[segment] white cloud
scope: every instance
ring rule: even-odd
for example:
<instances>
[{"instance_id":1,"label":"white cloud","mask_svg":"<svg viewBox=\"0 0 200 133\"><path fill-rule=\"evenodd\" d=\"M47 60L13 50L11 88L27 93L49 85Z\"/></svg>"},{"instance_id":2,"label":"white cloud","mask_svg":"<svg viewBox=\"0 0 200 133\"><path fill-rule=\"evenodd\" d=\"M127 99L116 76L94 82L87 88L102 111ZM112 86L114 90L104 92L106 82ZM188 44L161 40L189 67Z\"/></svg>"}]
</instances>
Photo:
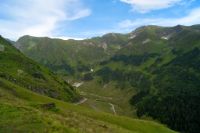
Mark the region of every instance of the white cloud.
<instances>
[{"instance_id":1,"label":"white cloud","mask_svg":"<svg viewBox=\"0 0 200 133\"><path fill-rule=\"evenodd\" d=\"M79 38L73 37L59 36L54 36L50 37L53 38L65 40L73 39L76 40L84 40L86 38Z\"/></svg>"},{"instance_id":2,"label":"white cloud","mask_svg":"<svg viewBox=\"0 0 200 133\"><path fill-rule=\"evenodd\" d=\"M157 10L167 8L172 6L182 1L183 0L120 0L120 1L131 5L134 11L137 11L141 13L145 13L153 10Z\"/></svg>"},{"instance_id":3,"label":"white cloud","mask_svg":"<svg viewBox=\"0 0 200 133\"><path fill-rule=\"evenodd\" d=\"M146 18L134 20L125 20L119 23L119 28L125 31L132 30L140 26L147 25L151 25L168 26L174 26L179 24L189 26L189 25L200 24L200 7L195 9L194 9L189 12L186 16L179 18Z\"/></svg>"},{"instance_id":4,"label":"white cloud","mask_svg":"<svg viewBox=\"0 0 200 133\"><path fill-rule=\"evenodd\" d=\"M0 3L0 10L1 8L0 17L1 15L0 22L0 34L8 38L15 39L16 39L21 36L26 34L34 36L54 36L56 32L54 31L59 27L59 23L62 22L67 22L65 23L72 21L85 17L89 16L91 13L91 11L83 6L80 0L25 0L27 1L21 0L8 0L5 2ZM1 17L3 16L7 16L5 18Z\"/></svg>"}]
</instances>

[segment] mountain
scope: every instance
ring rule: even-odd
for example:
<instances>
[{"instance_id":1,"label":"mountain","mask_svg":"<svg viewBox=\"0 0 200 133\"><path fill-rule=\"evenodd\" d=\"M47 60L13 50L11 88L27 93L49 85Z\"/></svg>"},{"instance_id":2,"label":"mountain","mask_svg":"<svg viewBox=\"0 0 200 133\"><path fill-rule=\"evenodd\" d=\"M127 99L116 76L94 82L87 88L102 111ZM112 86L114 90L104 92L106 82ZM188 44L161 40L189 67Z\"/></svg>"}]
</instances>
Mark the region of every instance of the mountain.
<instances>
[{"instance_id":1,"label":"mountain","mask_svg":"<svg viewBox=\"0 0 200 133\"><path fill-rule=\"evenodd\" d=\"M54 44L55 46L51 45L51 42L55 42L55 39L50 39L49 44L42 38L38 38L26 36L19 39L16 44L19 49L29 57L47 66L56 72L63 70L58 67L54 68L45 64L43 61L49 59L50 54L58 60L63 60L63 56L59 57L59 53L65 53L68 59L60 64L66 64L76 71L76 76L71 76L77 80L83 80L84 84L78 88L81 94L90 100L86 106L96 109L108 110L107 103L111 103L111 105L115 105L117 113L136 115L143 118L151 117L167 125L172 129L188 133L198 133L200 129L199 125L200 95L199 83L200 79L199 74L200 35L200 25L186 26L178 25L174 27L163 27L150 25L152 26L143 26L127 34L119 34L113 33L107 34L101 37L97 37L81 41L69 40ZM51 52L46 55L44 53L46 52L38 52L42 50L47 52L50 45L52 50L62 46L62 48L56 52ZM86 64L87 68L82 71L78 71L78 65ZM74 50L67 51L64 47L69 47L69 45L74 46ZM78 42L83 47L78 52ZM71 58L71 53L76 53L76 58ZM92 45L94 49L89 52L88 47ZM86 54L95 54L88 59ZM81 54L82 59L81 64L78 58ZM70 72L67 70L62 72L63 74ZM75 66L70 60L76 61ZM59 64L54 61L54 65ZM132 108L130 107L128 101L132 106ZM37 45L37 48L32 47Z\"/></svg>"},{"instance_id":2,"label":"mountain","mask_svg":"<svg viewBox=\"0 0 200 133\"><path fill-rule=\"evenodd\" d=\"M153 26L149 26L145 27L142 27L131 33L134 39L130 41L128 45L120 50L111 58L109 60L102 63L102 68L96 72L96 75L101 77L101 81L105 84L115 80L121 88L125 88L129 85L137 89L137 93L132 98L130 102L136 107L138 116L150 116L166 124L173 129L183 132L196 133L199 131L199 126L200 121L198 120L200 112L199 113L200 106L199 102L200 98L199 80L200 82L199 72L200 36L200 27L198 26L187 27L183 26L179 26L168 28Z\"/></svg>"},{"instance_id":3,"label":"mountain","mask_svg":"<svg viewBox=\"0 0 200 133\"><path fill-rule=\"evenodd\" d=\"M69 133L111 133L109 132L118 133L131 133L135 132L146 133L176 133L160 124L150 121L141 120L118 116L96 111L77 105L77 103L70 103L70 101L76 102L81 98L71 86L46 68L26 57L4 38L0 37L0 115L0 132L5 133L25 133L29 132L38 133L50 132Z\"/></svg>"},{"instance_id":4,"label":"mountain","mask_svg":"<svg viewBox=\"0 0 200 133\"><path fill-rule=\"evenodd\" d=\"M98 38L88 39L83 41L67 40L68 41L57 39L51 39L46 37L42 38L33 37L29 36L25 36L21 38L17 41L16 46L18 48L29 57L35 60L48 67L55 72L59 73L60 74L71 76L72 75L76 76L77 78L81 77L80 73L87 72L91 70L94 64L95 64L109 57L123 45L126 40L126 35L125 37L119 34L108 34L101 38L96 37ZM118 44L114 43L116 42L120 42ZM120 37L119 39L117 38ZM111 38L110 40L108 39Z\"/></svg>"},{"instance_id":5,"label":"mountain","mask_svg":"<svg viewBox=\"0 0 200 133\"><path fill-rule=\"evenodd\" d=\"M116 116L100 112L98 112L79 106L53 99L36 93L5 80L0 79L1 86L0 87L0 114L0 132L7 133L17 132L24 133L30 132L39 133L49 132L70 133L103 133L131 133L135 132L148 133L176 133L169 129L164 126L151 121L147 121L127 118L128 117Z\"/></svg>"},{"instance_id":6,"label":"mountain","mask_svg":"<svg viewBox=\"0 0 200 133\"><path fill-rule=\"evenodd\" d=\"M3 38L1 36L0 39L0 78L7 80L22 87L26 88L37 93L48 96L58 99L66 101L77 101L79 98L79 96L72 87L58 76L57 76L47 69L37 63L26 57L9 42Z\"/></svg>"}]
</instances>

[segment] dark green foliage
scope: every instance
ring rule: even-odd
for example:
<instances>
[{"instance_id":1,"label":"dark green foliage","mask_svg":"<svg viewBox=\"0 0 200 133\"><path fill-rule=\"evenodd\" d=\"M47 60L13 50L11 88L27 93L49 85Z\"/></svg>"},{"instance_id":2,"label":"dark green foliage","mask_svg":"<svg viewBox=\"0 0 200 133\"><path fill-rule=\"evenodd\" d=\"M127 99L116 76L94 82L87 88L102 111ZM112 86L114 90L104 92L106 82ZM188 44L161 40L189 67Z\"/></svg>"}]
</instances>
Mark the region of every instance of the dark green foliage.
<instances>
[{"instance_id":1,"label":"dark green foliage","mask_svg":"<svg viewBox=\"0 0 200 133\"><path fill-rule=\"evenodd\" d=\"M111 81L115 81L119 83L118 84L123 86L123 84L127 82L128 83L133 87L137 87L138 89L142 89L144 91L148 91L149 89L149 87L151 83L148 79L148 78L149 77L141 72L137 71L133 71L127 72L120 70L113 70L108 67L105 67L100 70L96 72L96 75L101 77L103 85L104 84L105 84Z\"/></svg>"},{"instance_id":2,"label":"dark green foliage","mask_svg":"<svg viewBox=\"0 0 200 133\"><path fill-rule=\"evenodd\" d=\"M153 83L156 89L157 87L157 92L151 93L147 95L141 95L142 92L137 95L133 97L132 103L137 105L137 109L138 116L147 115L151 116L156 119L157 119L166 124L173 129L184 132L191 133L198 133L200 129L200 89L200 69L200 65L199 61L200 57L200 51L197 47L191 51L180 56L179 56L167 64L163 65L159 70L154 72L155 76ZM139 96L140 100L137 100Z\"/></svg>"},{"instance_id":3,"label":"dark green foliage","mask_svg":"<svg viewBox=\"0 0 200 133\"><path fill-rule=\"evenodd\" d=\"M93 80L94 79L92 73L88 73L84 74L84 75L82 80L87 81Z\"/></svg>"},{"instance_id":4,"label":"dark green foliage","mask_svg":"<svg viewBox=\"0 0 200 133\"><path fill-rule=\"evenodd\" d=\"M43 74L39 72L36 72L31 75L35 78L46 80L45 79L45 78Z\"/></svg>"},{"instance_id":5,"label":"dark green foliage","mask_svg":"<svg viewBox=\"0 0 200 133\"><path fill-rule=\"evenodd\" d=\"M77 71L80 72L85 72L90 71L90 68L88 64L88 66L83 64L84 63L78 62Z\"/></svg>"},{"instance_id":6,"label":"dark green foliage","mask_svg":"<svg viewBox=\"0 0 200 133\"><path fill-rule=\"evenodd\" d=\"M45 65L53 71L55 71L59 73L59 71L63 71L66 73L64 74L70 75L74 75L75 73L75 69L71 66L65 62L63 61L60 65L48 63ZM62 74L61 72L60 74Z\"/></svg>"},{"instance_id":7,"label":"dark green foliage","mask_svg":"<svg viewBox=\"0 0 200 133\"><path fill-rule=\"evenodd\" d=\"M145 54L143 55L128 55L130 56L124 55L117 55L111 58L110 61L118 62L121 61L126 65L131 64L129 65L134 65L138 66L145 62L150 58L153 58L160 55L156 54Z\"/></svg>"}]
</instances>

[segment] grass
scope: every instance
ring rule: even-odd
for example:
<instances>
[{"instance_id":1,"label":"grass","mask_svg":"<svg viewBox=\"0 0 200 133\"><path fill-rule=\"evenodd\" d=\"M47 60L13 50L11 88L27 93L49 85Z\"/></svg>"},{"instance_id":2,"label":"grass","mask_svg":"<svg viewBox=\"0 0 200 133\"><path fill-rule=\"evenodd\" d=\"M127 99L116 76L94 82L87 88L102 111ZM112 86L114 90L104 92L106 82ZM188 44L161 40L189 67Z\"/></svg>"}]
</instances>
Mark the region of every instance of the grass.
<instances>
[{"instance_id":1,"label":"grass","mask_svg":"<svg viewBox=\"0 0 200 133\"><path fill-rule=\"evenodd\" d=\"M84 106L100 111L108 112L113 114L113 110L112 112L111 107L109 104L110 103L114 104L116 112L120 115L130 116L131 117L136 116L135 113L134 109L129 103L130 98L132 97L134 93L134 89L131 88L127 89L129 88L124 89L116 88L117 84L114 82L109 83L105 85L102 85L98 83L98 79L92 81L86 82L81 86L78 89L78 90L82 96L86 97L89 100L84 104L83 104Z\"/></svg>"},{"instance_id":2,"label":"grass","mask_svg":"<svg viewBox=\"0 0 200 133\"><path fill-rule=\"evenodd\" d=\"M158 124L154 122L134 119L129 118L120 116L116 116L109 114L100 112L96 112L87 108L71 104L41 95L35 93L11 83L0 78L2 85L0 88L1 95L0 100L2 104L0 104L0 111L2 115L0 116L1 128L0 132L8 133L13 131L20 132L42 132L46 130L46 132L67 132L71 133L76 132L85 133L83 132L92 133L111 133L109 132L118 133L164 133L172 133L174 132L162 125ZM57 111L46 110L39 108L35 105L45 104L43 103L55 103L56 105Z\"/></svg>"},{"instance_id":3,"label":"grass","mask_svg":"<svg viewBox=\"0 0 200 133\"><path fill-rule=\"evenodd\" d=\"M163 86L155 87L160 84L162 80L158 80L155 84L154 80L157 76L156 72L161 70L162 73L163 66L165 66L178 56L183 53L191 50L195 47L199 47L200 42L199 39L199 33L198 29L192 30L188 27L188 28L179 27L179 26L171 28L166 28L150 26L138 29L133 33L137 35L134 39L129 40L127 36L120 35L117 38L116 35L110 34L103 37L96 38L89 40L83 40L88 45L80 45L82 41L72 41L66 42L59 40L53 40L45 38L35 38L36 40L32 37L31 41L39 44L36 48L30 43L27 49L26 46L20 50L33 59L48 66L47 64L55 65L53 70L56 72L58 67L60 73L65 73L69 70L64 70L68 65L78 70L78 67L82 66L82 69L87 69L94 68L94 72L103 67L108 67L114 70L123 71L121 72L131 73L131 75L136 75L138 71L143 75L139 77L145 76L148 80L140 80L138 82L141 86L134 82L135 80L137 83L137 79L131 80L130 81L133 87L126 83L126 76L122 84L121 79L117 80L118 84L127 89L118 89L116 84L112 81L104 86L97 83L96 76L93 81L85 83L79 90L88 100L83 106L94 108L98 111L100 111L93 115L94 112L83 113L85 109L76 107L82 110L81 114L91 118L108 122L130 130L133 129L127 125L127 120L124 125L115 121L114 118L104 119L98 114L103 114L102 111L112 113L112 112L108 103L113 103L116 107L117 114L130 116L134 113L134 109L128 104L131 97L136 93L134 88L140 89L143 91L147 88L152 93L156 93L168 84L169 80L166 80L174 77L170 75L169 76L167 70L160 79L163 77ZM108 60L108 63L104 63L107 65L96 65L104 59L107 59L108 57L112 57L113 53L115 55L127 55L127 60L129 60L128 55L137 56L141 57L141 64L137 65L140 60L135 62L133 61L128 65L124 62ZM90 70L82 70L73 75L71 74L72 79L78 79L80 80L84 73ZM108 50L104 50L97 45L105 41L108 45ZM146 106L154 109L152 110L153 114L159 114L159 112L154 112L155 108L153 107L154 105L147 104L147 105L141 107L143 108ZM165 34L169 34L171 37L167 40L161 39ZM144 56L150 54L155 54L155 56L150 56L147 61ZM163 118L164 115L168 110L164 110L159 117ZM178 115L173 116L172 120L177 120L173 117L177 117L181 114L178 111ZM57 53L58 50L60 54L55 56L51 53ZM148 39L152 41L146 43L142 43ZM182 126L182 124L172 124L175 126ZM29 40L25 40L24 44L28 44ZM177 82L175 85L171 85L169 88L173 87L178 84ZM170 103L169 110L173 108ZM168 125L173 123L170 119ZM171 117L164 117L164 119L168 119ZM96 45L91 46L91 42ZM140 128L136 130L140 133ZM119 45L122 49L118 50ZM39 52L38 48L39 46L41 50ZM185 88L181 86L176 88ZM167 107L163 104L160 104L164 107ZM140 112L146 112L146 109ZM106 117L110 117L106 113ZM178 71L183 69L177 69ZM123 77L122 75L117 77ZM193 86L188 88L194 88ZM152 128L151 132L154 132ZM80 114L78 110L78 114ZM193 64L194 65L199 63ZM139 82L144 81L146 82Z\"/></svg>"},{"instance_id":4,"label":"grass","mask_svg":"<svg viewBox=\"0 0 200 133\"><path fill-rule=\"evenodd\" d=\"M72 87L65 82L57 75L56 75L50 71L46 68L42 66L30 59L26 57L18 50L11 44L1 37L0 38L0 44L6 48L3 52L0 52L0 77L3 78L28 89L35 92L52 97L66 101L72 101L79 97L77 93L74 91Z\"/></svg>"}]
</instances>

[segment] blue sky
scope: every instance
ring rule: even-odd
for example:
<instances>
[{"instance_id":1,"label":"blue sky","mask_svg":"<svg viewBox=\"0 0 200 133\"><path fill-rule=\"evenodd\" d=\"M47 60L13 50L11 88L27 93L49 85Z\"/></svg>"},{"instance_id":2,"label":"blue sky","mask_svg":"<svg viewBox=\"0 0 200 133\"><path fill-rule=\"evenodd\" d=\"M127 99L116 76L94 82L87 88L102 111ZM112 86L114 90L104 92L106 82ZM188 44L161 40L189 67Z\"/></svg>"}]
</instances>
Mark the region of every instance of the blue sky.
<instances>
[{"instance_id":1,"label":"blue sky","mask_svg":"<svg viewBox=\"0 0 200 133\"><path fill-rule=\"evenodd\" d=\"M15 40L24 35L41 36L46 36L65 39L72 38L77 39L88 38L96 36L100 36L106 33L112 32L116 32L125 33L130 32L139 26L148 25L173 26L178 24L187 25L200 24L200 0L1 0L0 7L0 34L5 37Z\"/></svg>"}]
</instances>

